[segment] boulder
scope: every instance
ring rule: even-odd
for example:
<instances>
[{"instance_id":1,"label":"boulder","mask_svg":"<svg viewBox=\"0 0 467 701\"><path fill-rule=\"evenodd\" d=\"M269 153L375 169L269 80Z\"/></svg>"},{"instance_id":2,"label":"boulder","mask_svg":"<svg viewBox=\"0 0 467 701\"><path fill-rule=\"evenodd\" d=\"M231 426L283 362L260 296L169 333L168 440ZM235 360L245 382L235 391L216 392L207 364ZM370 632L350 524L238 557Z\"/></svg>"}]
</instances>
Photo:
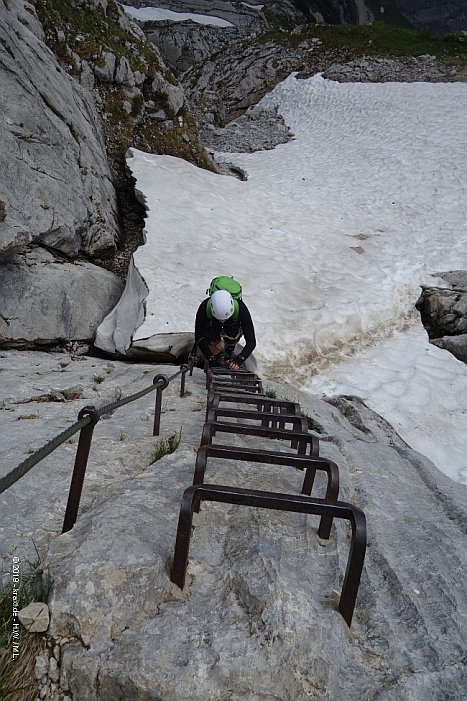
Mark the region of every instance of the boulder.
<instances>
[{"instance_id":1,"label":"boulder","mask_svg":"<svg viewBox=\"0 0 467 701\"><path fill-rule=\"evenodd\" d=\"M423 286L421 294L415 306L420 312L422 322L429 335L430 340L433 344L450 352L461 361L467 362L467 271L459 270L439 273L434 276L445 281L446 287L434 286Z\"/></svg>"},{"instance_id":2,"label":"boulder","mask_svg":"<svg viewBox=\"0 0 467 701\"><path fill-rule=\"evenodd\" d=\"M92 341L99 323L118 301L124 287L122 281L110 272L86 262L76 263L60 262L44 249L36 248L0 266L2 284L0 288L0 306L2 321L0 328L0 345L11 347L30 346L35 343L46 344L77 340Z\"/></svg>"},{"instance_id":3,"label":"boulder","mask_svg":"<svg viewBox=\"0 0 467 701\"><path fill-rule=\"evenodd\" d=\"M116 58L114 54L108 51L104 51L98 61L94 65L94 73L98 81L102 83L113 83L116 63Z\"/></svg>"},{"instance_id":4,"label":"boulder","mask_svg":"<svg viewBox=\"0 0 467 701\"><path fill-rule=\"evenodd\" d=\"M171 85L161 74L157 74L152 83L152 90L156 93L162 93L166 98L169 109L176 115L183 106L185 101L185 96L183 88L179 85Z\"/></svg>"},{"instance_id":5,"label":"boulder","mask_svg":"<svg viewBox=\"0 0 467 701\"><path fill-rule=\"evenodd\" d=\"M130 358L150 360L151 357L160 362L175 362L182 358L186 358L194 345L194 334L187 332L179 332L181 333L161 334L155 335L146 339L141 339L133 341L126 355Z\"/></svg>"},{"instance_id":6,"label":"boulder","mask_svg":"<svg viewBox=\"0 0 467 701\"><path fill-rule=\"evenodd\" d=\"M459 360L467 364L467 334L461 334L456 336L446 336L439 338L430 340L432 344L449 351Z\"/></svg>"}]
</instances>

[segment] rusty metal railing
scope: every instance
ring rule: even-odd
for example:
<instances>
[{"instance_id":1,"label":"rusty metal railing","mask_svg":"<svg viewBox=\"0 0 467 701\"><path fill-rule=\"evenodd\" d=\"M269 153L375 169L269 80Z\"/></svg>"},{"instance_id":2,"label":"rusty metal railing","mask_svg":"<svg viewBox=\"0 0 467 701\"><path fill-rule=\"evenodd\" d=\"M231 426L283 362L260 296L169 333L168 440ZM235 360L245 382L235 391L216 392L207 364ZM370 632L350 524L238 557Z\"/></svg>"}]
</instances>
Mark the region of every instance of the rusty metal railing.
<instances>
[{"instance_id":1,"label":"rusty metal railing","mask_svg":"<svg viewBox=\"0 0 467 701\"><path fill-rule=\"evenodd\" d=\"M159 374L154 377L152 386L132 396L114 403L113 408L107 407L97 410L93 407L86 407L80 411L89 415L91 426L85 428L89 430L82 429L78 445L63 525L62 533L69 531L76 522L92 438L94 428L101 416L112 410L137 399L152 391L156 390L153 431L153 436L158 436L160 432L160 421L162 406L162 393L172 381L181 375L180 396L185 397L185 377L189 368L188 364L183 364L178 372L169 378L165 375Z\"/></svg>"},{"instance_id":2,"label":"rusty metal railing","mask_svg":"<svg viewBox=\"0 0 467 701\"><path fill-rule=\"evenodd\" d=\"M134 394L101 407L87 406L82 408L79 413L77 422L56 437L29 457L9 473L0 479L0 494L5 491L25 475L37 464L76 433L80 432L62 530L63 533L70 530L76 521L88 460L94 429L101 417L111 413L117 409L142 397L151 392L156 391L153 436L160 435L160 420L162 405L162 393L170 382L181 376L180 393L181 398L185 396L185 390L186 374L190 366L182 363L178 372L169 377L161 374L155 376L152 385Z\"/></svg>"},{"instance_id":3,"label":"rusty metal railing","mask_svg":"<svg viewBox=\"0 0 467 701\"><path fill-rule=\"evenodd\" d=\"M343 502L314 499L307 496L283 494L207 484L199 484L187 488L183 494L179 517L173 561L169 577L180 589L184 589L192 530L194 512L201 501L213 501L238 505L318 515L332 519L344 519L350 522L352 530L350 549L340 597L338 609L350 628L364 562L366 547L366 522L364 513L353 505Z\"/></svg>"}]
</instances>

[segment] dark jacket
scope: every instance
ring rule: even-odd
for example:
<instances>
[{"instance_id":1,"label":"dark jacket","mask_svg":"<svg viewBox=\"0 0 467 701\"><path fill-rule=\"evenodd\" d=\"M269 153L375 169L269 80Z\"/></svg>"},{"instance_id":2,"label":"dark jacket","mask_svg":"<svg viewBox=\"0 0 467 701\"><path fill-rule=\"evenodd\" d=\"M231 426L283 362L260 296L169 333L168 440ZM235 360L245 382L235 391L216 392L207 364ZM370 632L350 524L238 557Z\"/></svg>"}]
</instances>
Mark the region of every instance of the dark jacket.
<instances>
[{"instance_id":1,"label":"dark jacket","mask_svg":"<svg viewBox=\"0 0 467 701\"><path fill-rule=\"evenodd\" d=\"M240 355L243 360L247 359L253 351L256 345L256 341L254 328L250 313L245 303L241 300L238 301L239 307L239 312L238 319L231 318L226 320L224 324L214 318L208 318L207 313L207 304L210 298L206 298L200 305L196 314L195 331L195 342L206 358L210 357L209 343L220 339L222 335L233 338L244 336L245 342L245 346Z\"/></svg>"}]
</instances>

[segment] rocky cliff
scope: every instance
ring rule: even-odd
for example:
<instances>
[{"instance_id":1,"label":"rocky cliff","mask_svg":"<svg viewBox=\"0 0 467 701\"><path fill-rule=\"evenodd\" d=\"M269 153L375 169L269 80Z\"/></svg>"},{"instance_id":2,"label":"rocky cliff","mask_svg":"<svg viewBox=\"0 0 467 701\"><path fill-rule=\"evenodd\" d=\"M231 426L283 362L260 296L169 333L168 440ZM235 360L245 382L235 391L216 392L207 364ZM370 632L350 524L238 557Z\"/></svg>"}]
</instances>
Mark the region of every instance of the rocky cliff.
<instances>
[{"instance_id":1,"label":"rocky cliff","mask_svg":"<svg viewBox=\"0 0 467 701\"><path fill-rule=\"evenodd\" d=\"M183 90L138 26L134 26L118 4L110 0L62 3L58 0L37 0L35 5L19 0L2 0L0 7L0 85L2 104L0 139L1 167L4 175L0 184L0 345L12 347L29 347L74 342L92 343L98 325L120 298L131 252L142 240L142 214L125 171L124 156L129 143L151 151L174 153L207 167L215 168L196 137L196 125L186 109Z\"/></svg>"}]
</instances>

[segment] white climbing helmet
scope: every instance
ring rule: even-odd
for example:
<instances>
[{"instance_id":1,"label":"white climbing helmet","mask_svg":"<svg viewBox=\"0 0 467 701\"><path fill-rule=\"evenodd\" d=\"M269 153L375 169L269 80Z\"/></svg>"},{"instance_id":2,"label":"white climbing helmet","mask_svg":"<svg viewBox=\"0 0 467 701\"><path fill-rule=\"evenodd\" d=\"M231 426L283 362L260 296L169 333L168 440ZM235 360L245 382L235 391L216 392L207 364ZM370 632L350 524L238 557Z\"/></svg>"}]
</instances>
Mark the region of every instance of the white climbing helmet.
<instances>
[{"instance_id":1,"label":"white climbing helmet","mask_svg":"<svg viewBox=\"0 0 467 701\"><path fill-rule=\"evenodd\" d=\"M212 314L217 320L223 321L231 317L234 312L234 304L233 299L230 293L224 290L219 290L214 292L210 299Z\"/></svg>"}]
</instances>

